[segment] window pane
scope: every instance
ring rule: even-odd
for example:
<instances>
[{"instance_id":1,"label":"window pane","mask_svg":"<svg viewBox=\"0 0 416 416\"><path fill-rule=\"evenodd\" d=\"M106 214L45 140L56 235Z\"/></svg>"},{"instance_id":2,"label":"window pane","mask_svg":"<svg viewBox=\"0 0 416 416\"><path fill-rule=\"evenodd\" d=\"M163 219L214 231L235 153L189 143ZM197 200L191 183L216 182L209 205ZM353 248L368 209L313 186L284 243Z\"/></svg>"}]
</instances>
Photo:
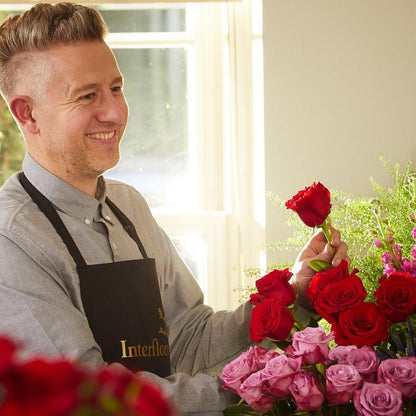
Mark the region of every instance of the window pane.
<instances>
[{"instance_id":1,"label":"window pane","mask_svg":"<svg viewBox=\"0 0 416 416\"><path fill-rule=\"evenodd\" d=\"M189 207L192 202L186 199L193 193L192 179L195 175L190 171L188 137L187 64L187 53L185 48L146 48L144 49L115 49L114 51L125 80L125 93L130 112L128 126L121 147L121 160L118 166L109 172L108 176L116 177L133 185L143 193L153 208L169 207L174 208Z\"/></svg>"},{"instance_id":2,"label":"window pane","mask_svg":"<svg viewBox=\"0 0 416 416\"><path fill-rule=\"evenodd\" d=\"M182 32L186 30L186 14L184 8L173 8L171 9L155 9L149 10L137 9L115 10L110 10L100 9L100 12L107 24L111 33L147 32Z\"/></svg>"}]
</instances>

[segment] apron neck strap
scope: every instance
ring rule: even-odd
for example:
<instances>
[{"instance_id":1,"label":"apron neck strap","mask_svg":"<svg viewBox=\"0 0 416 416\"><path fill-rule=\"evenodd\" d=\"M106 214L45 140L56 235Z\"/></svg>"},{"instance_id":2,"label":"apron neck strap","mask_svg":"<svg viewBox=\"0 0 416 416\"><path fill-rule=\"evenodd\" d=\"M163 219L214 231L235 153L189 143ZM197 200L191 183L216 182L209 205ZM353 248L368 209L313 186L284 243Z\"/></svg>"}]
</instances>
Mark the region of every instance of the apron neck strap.
<instances>
[{"instance_id":1,"label":"apron neck strap","mask_svg":"<svg viewBox=\"0 0 416 416\"><path fill-rule=\"evenodd\" d=\"M60 236L67 247L77 266L85 266L86 263L74 241L52 204L26 177L23 172L20 172L19 177L20 182L23 187L40 209L46 216L52 224L57 232Z\"/></svg>"},{"instance_id":2,"label":"apron neck strap","mask_svg":"<svg viewBox=\"0 0 416 416\"><path fill-rule=\"evenodd\" d=\"M148 258L147 254L143 245L139 237L133 224L127 216L107 197L106 197L105 201L112 211L116 216L122 225L124 229L135 242L137 245L144 259Z\"/></svg>"}]
</instances>

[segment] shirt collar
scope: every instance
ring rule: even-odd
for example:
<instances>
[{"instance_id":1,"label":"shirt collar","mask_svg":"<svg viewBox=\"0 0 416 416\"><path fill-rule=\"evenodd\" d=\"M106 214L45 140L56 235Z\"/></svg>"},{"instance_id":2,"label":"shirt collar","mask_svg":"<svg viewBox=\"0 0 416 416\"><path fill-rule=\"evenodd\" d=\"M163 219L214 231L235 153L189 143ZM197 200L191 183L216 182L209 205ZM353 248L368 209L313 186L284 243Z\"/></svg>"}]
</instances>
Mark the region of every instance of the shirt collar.
<instances>
[{"instance_id":1,"label":"shirt collar","mask_svg":"<svg viewBox=\"0 0 416 416\"><path fill-rule=\"evenodd\" d=\"M97 212L99 207L105 199L106 193L105 180L100 176L99 183L97 190L98 200L81 191L55 176L41 166L27 153L22 163L22 169L29 181L47 198L54 204L56 208L74 217L84 221L88 221L92 222Z\"/></svg>"}]
</instances>

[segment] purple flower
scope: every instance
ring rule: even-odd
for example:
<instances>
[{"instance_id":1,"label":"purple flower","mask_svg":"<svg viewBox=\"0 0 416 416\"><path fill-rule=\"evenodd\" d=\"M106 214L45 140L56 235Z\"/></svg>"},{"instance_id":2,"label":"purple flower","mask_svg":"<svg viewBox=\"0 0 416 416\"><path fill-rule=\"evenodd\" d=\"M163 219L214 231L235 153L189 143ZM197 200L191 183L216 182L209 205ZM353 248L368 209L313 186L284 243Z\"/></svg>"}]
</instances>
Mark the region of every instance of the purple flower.
<instances>
[{"instance_id":1,"label":"purple flower","mask_svg":"<svg viewBox=\"0 0 416 416\"><path fill-rule=\"evenodd\" d=\"M382 259L383 264L389 264L393 261L393 257L390 253L386 252L384 252L381 257Z\"/></svg>"},{"instance_id":2,"label":"purple flower","mask_svg":"<svg viewBox=\"0 0 416 416\"><path fill-rule=\"evenodd\" d=\"M416 260L410 260L406 258L402 261L401 269L402 271L407 273L414 278L416 278Z\"/></svg>"},{"instance_id":3,"label":"purple flower","mask_svg":"<svg viewBox=\"0 0 416 416\"><path fill-rule=\"evenodd\" d=\"M378 369L378 378L380 382L390 385L400 391L405 399L408 399L412 397L416 394L416 365L414 361L401 359L388 359L381 362Z\"/></svg>"},{"instance_id":4,"label":"purple flower","mask_svg":"<svg viewBox=\"0 0 416 416\"><path fill-rule=\"evenodd\" d=\"M413 229L411 233L412 237L416 240L416 227L414 228Z\"/></svg>"},{"instance_id":5,"label":"purple flower","mask_svg":"<svg viewBox=\"0 0 416 416\"><path fill-rule=\"evenodd\" d=\"M349 352L353 350L358 348L358 347L354 345L343 346L339 345L341 346L337 346L329 351L329 359L330 361L334 361L336 360L338 364L345 364L347 363L346 359Z\"/></svg>"},{"instance_id":6,"label":"purple flower","mask_svg":"<svg viewBox=\"0 0 416 416\"><path fill-rule=\"evenodd\" d=\"M302 357L303 361L302 364L313 364L321 362L325 362L328 360L329 348L328 343L334 339L332 331L328 336L325 332L324 328L320 327L312 328L314 327L306 327L303 331L295 332L292 337L292 346L287 351L297 357Z\"/></svg>"},{"instance_id":7,"label":"purple flower","mask_svg":"<svg viewBox=\"0 0 416 416\"><path fill-rule=\"evenodd\" d=\"M328 402L336 405L345 404L352 399L353 393L361 386L362 379L358 371L354 366L346 364L336 364L329 367L326 372L326 390Z\"/></svg>"},{"instance_id":8,"label":"purple flower","mask_svg":"<svg viewBox=\"0 0 416 416\"><path fill-rule=\"evenodd\" d=\"M269 350L260 346L254 346L253 349L253 362L256 366L256 370L261 370L265 367L268 362L279 355L276 351L272 350Z\"/></svg>"},{"instance_id":9,"label":"purple flower","mask_svg":"<svg viewBox=\"0 0 416 416\"><path fill-rule=\"evenodd\" d=\"M355 409L357 410L358 416L403 416L403 412L401 411L402 403L401 392L388 384L379 384L364 382L361 390L354 391L353 398Z\"/></svg>"},{"instance_id":10,"label":"purple flower","mask_svg":"<svg viewBox=\"0 0 416 416\"><path fill-rule=\"evenodd\" d=\"M414 246L413 247L411 251L412 256L415 260L416 256L416 245Z\"/></svg>"},{"instance_id":11,"label":"purple flower","mask_svg":"<svg viewBox=\"0 0 416 416\"><path fill-rule=\"evenodd\" d=\"M253 360L254 354L254 349L252 346L250 349L243 353L231 362L224 366L221 377L224 382L222 386L223 390L229 390L237 394L238 394L240 386L245 379L250 375L256 371L257 371L257 367Z\"/></svg>"},{"instance_id":12,"label":"purple flower","mask_svg":"<svg viewBox=\"0 0 416 416\"><path fill-rule=\"evenodd\" d=\"M379 238L375 238L373 242L376 247L379 248L383 245L383 243Z\"/></svg>"},{"instance_id":13,"label":"purple flower","mask_svg":"<svg viewBox=\"0 0 416 416\"><path fill-rule=\"evenodd\" d=\"M263 393L263 386L264 378L263 373L260 371L250 375L241 385L239 390L239 394L247 403L250 406L255 410L259 412L263 412L272 408L274 404L275 400L270 395Z\"/></svg>"},{"instance_id":14,"label":"purple flower","mask_svg":"<svg viewBox=\"0 0 416 416\"><path fill-rule=\"evenodd\" d=\"M313 375L305 371L302 371L294 375L292 383L289 388L295 402L298 410L308 411L312 411L318 409L322 404L324 400L324 396L321 390L317 381Z\"/></svg>"},{"instance_id":15,"label":"purple flower","mask_svg":"<svg viewBox=\"0 0 416 416\"><path fill-rule=\"evenodd\" d=\"M346 363L350 364L356 368L363 380L368 381L375 381L377 377L378 359L377 355L373 349L367 346L363 346L363 347L355 349L349 351L346 358Z\"/></svg>"},{"instance_id":16,"label":"purple flower","mask_svg":"<svg viewBox=\"0 0 416 416\"><path fill-rule=\"evenodd\" d=\"M264 382L264 391L272 395L277 398L287 397L289 394L289 387L292 382L294 375L300 371L302 359L301 358L295 359L285 356L287 355L282 354L268 362L263 372Z\"/></svg>"}]
</instances>

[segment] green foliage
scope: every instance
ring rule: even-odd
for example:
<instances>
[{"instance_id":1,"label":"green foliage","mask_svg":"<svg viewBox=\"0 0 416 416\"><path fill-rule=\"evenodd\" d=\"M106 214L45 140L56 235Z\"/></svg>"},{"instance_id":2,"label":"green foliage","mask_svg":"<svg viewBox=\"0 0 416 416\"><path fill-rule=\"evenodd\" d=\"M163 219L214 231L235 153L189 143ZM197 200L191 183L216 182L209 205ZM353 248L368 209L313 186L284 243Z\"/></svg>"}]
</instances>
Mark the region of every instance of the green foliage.
<instances>
[{"instance_id":1,"label":"green foliage","mask_svg":"<svg viewBox=\"0 0 416 416\"><path fill-rule=\"evenodd\" d=\"M411 251L415 243L411 233L415 225L412 220L416 207L416 172L410 161L403 168L398 164L393 164L381 158L392 178L392 186L386 188L377 183L374 179L370 178L371 185L376 196L371 198L335 190L331 190L331 198L332 206L330 219L335 228L341 231L343 239L348 245L352 268L356 268L369 294L373 293L383 272L383 266L381 260L382 249L377 249L373 242L375 237L385 235L386 229L390 227L394 232L394 239L402 246L403 256L411 258ZM268 249L284 251L291 250L299 251L311 236L311 229L305 226L296 214L286 209L282 200L277 196L269 193L269 197L279 209L284 209L287 220L287 224L293 228L293 233L287 240L268 243ZM277 264L278 268L287 267L287 263Z\"/></svg>"},{"instance_id":2,"label":"green foliage","mask_svg":"<svg viewBox=\"0 0 416 416\"><path fill-rule=\"evenodd\" d=\"M23 138L4 100L0 96L0 186L4 183L9 176L15 172L20 170L22 161L25 154L25 147Z\"/></svg>"}]
</instances>

